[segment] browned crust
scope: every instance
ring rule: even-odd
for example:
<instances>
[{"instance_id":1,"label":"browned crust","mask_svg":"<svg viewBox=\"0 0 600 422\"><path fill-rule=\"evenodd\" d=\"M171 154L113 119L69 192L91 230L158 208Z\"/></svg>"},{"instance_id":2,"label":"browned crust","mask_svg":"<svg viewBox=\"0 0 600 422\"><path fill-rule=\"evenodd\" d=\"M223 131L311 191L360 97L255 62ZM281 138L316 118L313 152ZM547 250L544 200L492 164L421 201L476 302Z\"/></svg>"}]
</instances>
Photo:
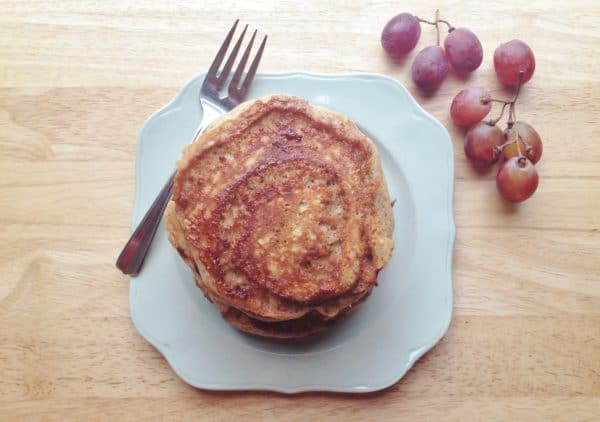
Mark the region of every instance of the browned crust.
<instances>
[{"instance_id":1,"label":"browned crust","mask_svg":"<svg viewBox=\"0 0 600 422\"><path fill-rule=\"evenodd\" d=\"M310 313L298 319L285 321L266 322L253 318L238 310L230 307L222 315L227 322L238 329L247 333L259 336L273 338L288 339L304 337L321 331L331 326L338 320L339 316L328 320L323 319L322 315L315 313Z\"/></svg>"},{"instance_id":2,"label":"browned crust","mask_svg":"<svg viewBox=\"0 0 600 422\"><path fill-rule=\"evenodd\" d=\"M219 120L194 143L187 147L179 162L173 195L165 215L170 240L195 273L198 284L212 301L220 303L225 319L245 331L264 331L263 335L271 335L264 324L285 321L289 323L272 326L288 327L291 337L308 330L302 322L304 317L314 325L315 315L327 322L368 295L375 284L377 273L391 258L393 221L389 197L375 146L350 120L337 113L313 106L296 97L277 95L245 103ZM243 315L234 323L236 311ZM305 327L294 331L291 326Z\"/></svg>"}]
</instances>

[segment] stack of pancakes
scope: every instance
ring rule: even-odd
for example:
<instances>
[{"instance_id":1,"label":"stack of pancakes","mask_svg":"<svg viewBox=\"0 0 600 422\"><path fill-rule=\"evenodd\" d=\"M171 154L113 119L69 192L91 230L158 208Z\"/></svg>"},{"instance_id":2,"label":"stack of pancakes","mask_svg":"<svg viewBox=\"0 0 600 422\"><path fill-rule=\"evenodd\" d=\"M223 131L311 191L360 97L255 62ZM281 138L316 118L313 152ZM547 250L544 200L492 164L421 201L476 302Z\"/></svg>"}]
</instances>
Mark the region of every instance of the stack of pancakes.
<instances>
[{"instance_id":1,"label":"stack of pancakes","mask_svg":"<svg viewBox=\"0 0 600 422\"><path fill-rule=\"evenodd\" d=\"M297 97L277 95L246 102L218 120L193 143L186 148L179 162L172 198L167 207L165 217L170 241L193 271L196 284L230 324L245 332L268 337L291 338L305 336L327 327L366 298L376 284L377 274L391 258L393 221L390 199L375 145L351 121L340 114L316 107Z\"/></svg>"}]
</instances>

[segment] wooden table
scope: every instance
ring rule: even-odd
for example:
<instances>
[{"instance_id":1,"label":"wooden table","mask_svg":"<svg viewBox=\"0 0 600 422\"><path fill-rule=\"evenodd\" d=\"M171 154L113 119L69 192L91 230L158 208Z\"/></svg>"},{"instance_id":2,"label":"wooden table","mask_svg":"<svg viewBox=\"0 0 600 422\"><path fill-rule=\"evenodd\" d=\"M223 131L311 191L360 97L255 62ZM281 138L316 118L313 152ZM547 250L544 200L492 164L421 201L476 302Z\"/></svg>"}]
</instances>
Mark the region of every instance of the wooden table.
<instances>
[{"instance_id":1,"label":"wooden table","mask_svg":"<svg viewBox=\"0 0 600 422\"><path fill-rule=\"evenodd\" d=\"M272 418L278 420L312 420L322 416L346 420L447 419L474 420L599 420L600 409L600 3L593 0L560 2L505 0L484 5L459 0L415 2L409 12L431 18L437 5L448 20L476 31L484 46L484 63L466 82L451 75L433 97L420 96L410 79L410 64L417 50L435 41L434 28L424 27L419 47L401 64L390 62L379 46L380 31L389 18L406 7L397 1L358 2L220 1L204 5L196 1L131 2L126 0L36 2L29 0L0 0L0 275L0 419L182 419ZM198 391L179 380L162 356L133 329L128 308L128 279L114 268L114 261L129 232L134 191L134 159L136 134L146 117L169 100L187 80L207 67L226 30L237 15L270 35L261 71L379 72L397 79L411 90L421 104L448 128L455 146L456 178L455 206L457 229L454 278L454 318L446 337L397 384L382 392L362 396L312 393L295 396L256 392L226 393ZM466 85L488 86L496 96L510 96L497 83L490 60L497 44L515 38L527 41L537 56L535 77L523 89L518 108L519 118L531 123L542 134L545 151L539 167L541 182L535 197L518 207L504 205L495 191L494 174L479 175L470 168L462 151L463 133L451 124L448 112L452 97Z\"/></svg>"}]
</instances>

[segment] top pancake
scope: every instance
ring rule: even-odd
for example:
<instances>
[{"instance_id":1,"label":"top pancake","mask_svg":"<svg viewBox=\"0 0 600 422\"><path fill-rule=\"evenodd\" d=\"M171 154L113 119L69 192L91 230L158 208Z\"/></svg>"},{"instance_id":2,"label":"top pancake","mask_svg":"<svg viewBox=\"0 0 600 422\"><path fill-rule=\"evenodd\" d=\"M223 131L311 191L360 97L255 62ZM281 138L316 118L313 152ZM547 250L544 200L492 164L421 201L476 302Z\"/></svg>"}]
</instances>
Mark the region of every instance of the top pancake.
<instances>
[{"instance_id":1,"label":"top pancake","mask_svg":"<svg viewBox=\"0 0 600 422\"><path fill-rule=\"evenodd\" d=\"M277 95L247 102L221 118L185 150L179 163L172 199L166 215L171 241L189 257L206 290L250 315L266 318L296 318L316 309L324 314L336 312L325 307L345 306L367 294L375 283L377 272L389 261L393 244L391 237L393 225L390 202L377 151L373 144L350 120L339 114L314 106L297 97Z\"/></svg>"}]
</instances>

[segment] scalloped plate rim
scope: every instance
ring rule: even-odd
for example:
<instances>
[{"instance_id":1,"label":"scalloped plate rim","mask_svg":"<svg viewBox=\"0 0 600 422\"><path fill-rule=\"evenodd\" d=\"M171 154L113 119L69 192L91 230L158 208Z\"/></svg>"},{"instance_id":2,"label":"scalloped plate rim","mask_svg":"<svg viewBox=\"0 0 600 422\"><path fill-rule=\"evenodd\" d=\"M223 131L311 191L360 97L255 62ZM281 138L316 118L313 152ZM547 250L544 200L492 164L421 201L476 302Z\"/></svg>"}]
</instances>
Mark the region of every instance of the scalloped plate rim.
<instances>
[{"instance_id":1,"label":"scalloped plate rim","mask_svg":"<svg viewBox=\"0 0 600 422\"><path fill-rule=\"evenodd\" d=\"M352 78L385 82L402 91L415 109L423 116L437 125L443 132L445 138L450 145L450 152L448 160L448 233L446 263L450 277L448 285L450 301L445 313L439 332L428 341L412 352L400 371L376 385L346 386L337 386L332 384L305 384L292 387L278 384L252 383L212 383L200 382L187 374L178 366L169 346L164 346L149 333L145 329L136 316L133 305L137 292L134 288L134 283L130 283L130 292L129 303L133 325L143 338L161 353L175 374L189 385L202 389L220 391L270 391L287 394L293 394L312 391L317 392L364 393L383 390L395 384L402 379L418 360L441 340L448 330L452 319L453 307L453 254L456 235L456 228L454 220L454 161L451 139L446 128L420 105L403 85L389 76L375 73L318 73L299 70L274 73L258 73L257 78L273 78L282 79L300 77L321 80L330 80ZM199 73L185 83L177 93L168 103L151 114L143 123L138 135L136 144L135 189L135 200L132 215L132 229L135 224L140 210L140 190L139 186L140 158L143 152L143 139L150 122L158 118L164 113L181 108L185 92L205 73Z\"/></svg>"}]
</instances>

